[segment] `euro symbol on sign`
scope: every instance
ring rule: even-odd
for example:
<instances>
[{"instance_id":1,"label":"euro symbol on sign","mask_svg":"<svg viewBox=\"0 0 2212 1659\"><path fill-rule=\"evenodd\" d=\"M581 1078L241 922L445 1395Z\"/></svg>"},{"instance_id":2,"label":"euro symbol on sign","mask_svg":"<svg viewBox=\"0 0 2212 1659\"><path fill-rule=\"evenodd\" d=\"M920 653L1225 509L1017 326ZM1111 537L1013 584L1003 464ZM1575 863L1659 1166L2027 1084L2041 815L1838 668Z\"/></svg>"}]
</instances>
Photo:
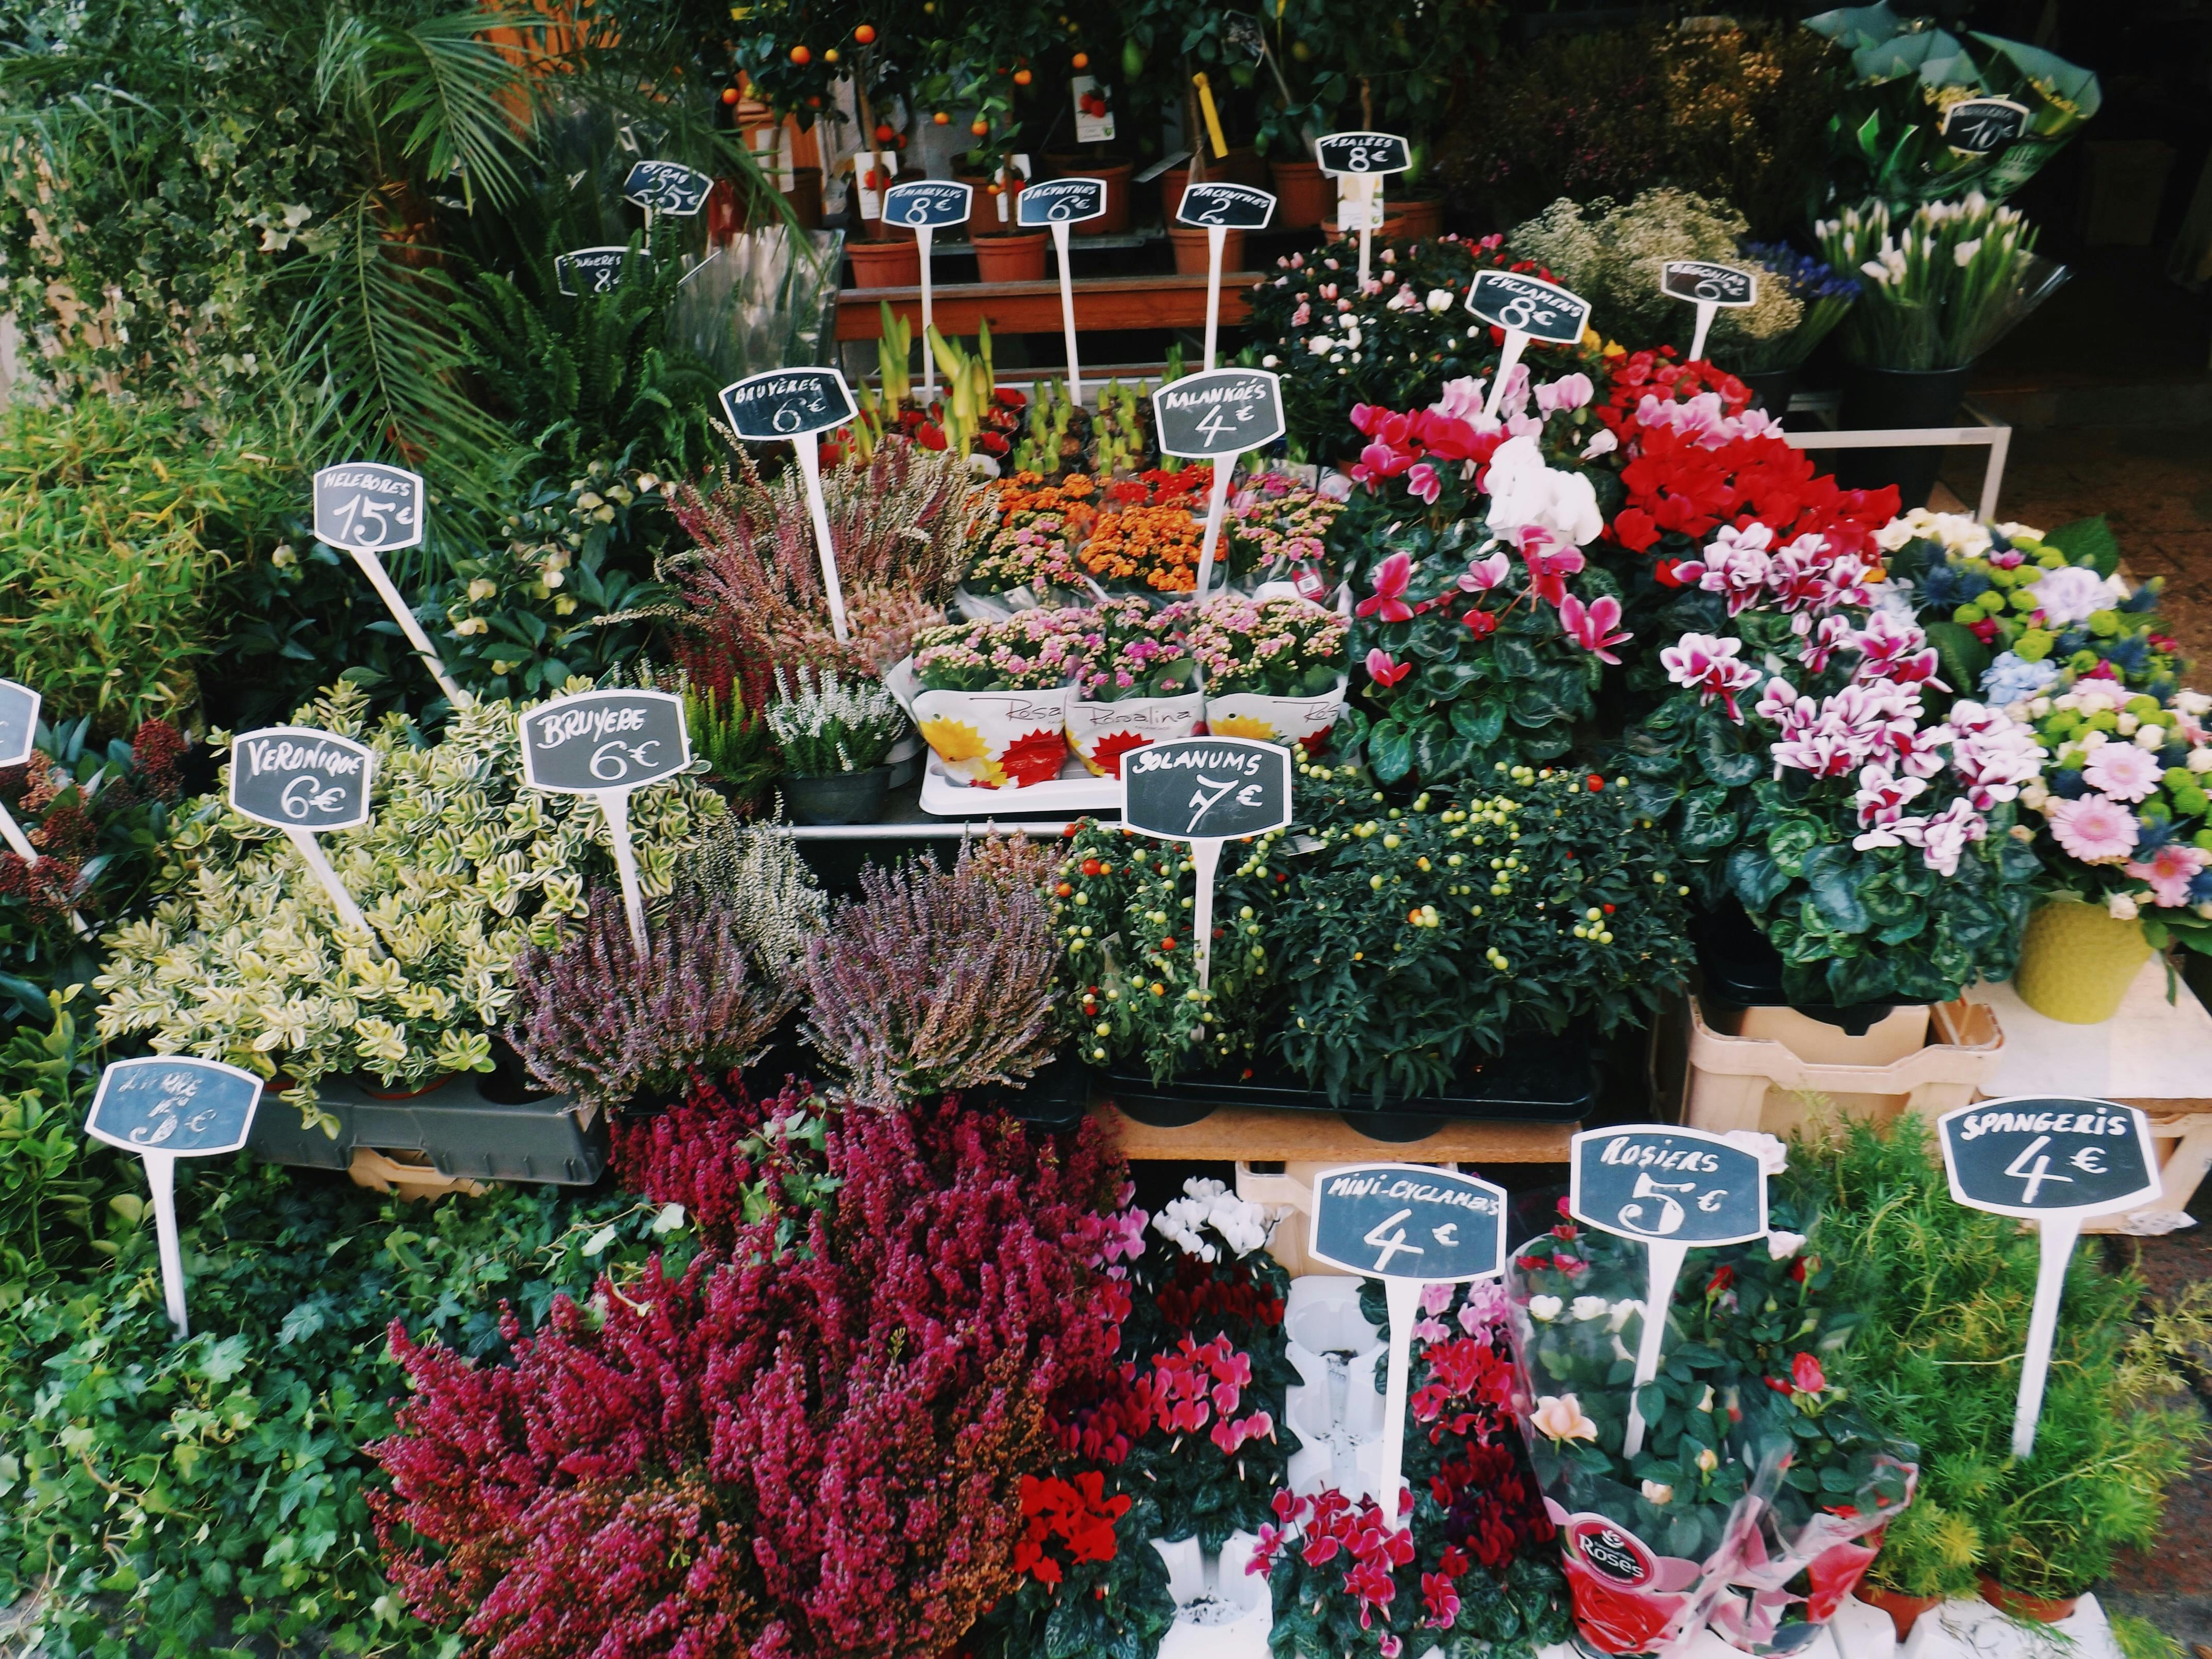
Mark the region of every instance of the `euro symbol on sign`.
<instances>
[{"instance_id":1,"label":"euro symbol on sign","mask_svg":"<svg viewBox=\"0 0 2212 1659\"><path fill-rule=\"evenodd\" d=\"M2073 1167L2089 1174L2099 1176L2108 1172L2102 1162L2103 1148L2093 1146L2085 1147L2076 1152L2069 1161Z\"/></svg>"},{"instance_id":2,"label":"euro symbol on sign","mask_svg":"<svg viewBox=\"0 0 2212 1659\"><path fill-rule=\"evenodd\" d=\"M1456 1223L1448 1223L1432 1230L1432 1237L1442 1246L1447 1249L1456 1248L1459 1242L1456 1237Z\"/></svg>"}]
</instances>

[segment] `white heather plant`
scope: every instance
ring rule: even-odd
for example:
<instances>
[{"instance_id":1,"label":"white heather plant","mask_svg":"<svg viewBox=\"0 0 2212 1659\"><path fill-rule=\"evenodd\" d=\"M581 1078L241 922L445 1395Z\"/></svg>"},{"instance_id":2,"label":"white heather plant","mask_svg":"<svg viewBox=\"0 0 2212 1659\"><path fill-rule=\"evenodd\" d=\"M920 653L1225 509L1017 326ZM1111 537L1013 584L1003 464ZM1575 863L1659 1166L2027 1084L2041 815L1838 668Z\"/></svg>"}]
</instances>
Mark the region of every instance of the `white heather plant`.
<instances>
[{"instance_id":1,"label":"white heather plant","mask_svg":"<svg viewBox=\"0 0 2212 1659\"><path fill-rule=\"evenodd\" d=\"M833 671L799 668L788 683L781 665L775 670L778 698L766 708L766 716L789 774L803 778L866 771L881 763L905 726L905 715L893 695L878 682L840 679Z\"/></svg>"},{"instance_id":2,"label":"white heather plant","mask_svg":"<svg viewBox=\"0 0 2212 1659\"><path fill-rule=\"evenodd\" d=\"M459 714L434 743L396 712L369 728L365 696L343 684L296 713L294 722L363 739L378 751L369 823L319 837L327 856L375 933L377 947L340 921L324 889L280 831L234 814L219 792L186 810L168 848L154 915L108 933L109 966L97 979L101 1037L145 1036L155 1050L223 1060L295 1085L285 1098L318 1122L316 1083L327 1077L362 1072L386 1088L418 1087L449 1073L491 1069L490 1032L509 1023L515 957L527 945L554 947L562 919L585 915L586 878L611 885L616 875L604 815L590 798L532 792L520 781L516 705L488 701ZM681 854L726 809L720 798L687 775L631 796L630 821L642 884L651 896L669 891Z\"/></svg>"}]
</instances>

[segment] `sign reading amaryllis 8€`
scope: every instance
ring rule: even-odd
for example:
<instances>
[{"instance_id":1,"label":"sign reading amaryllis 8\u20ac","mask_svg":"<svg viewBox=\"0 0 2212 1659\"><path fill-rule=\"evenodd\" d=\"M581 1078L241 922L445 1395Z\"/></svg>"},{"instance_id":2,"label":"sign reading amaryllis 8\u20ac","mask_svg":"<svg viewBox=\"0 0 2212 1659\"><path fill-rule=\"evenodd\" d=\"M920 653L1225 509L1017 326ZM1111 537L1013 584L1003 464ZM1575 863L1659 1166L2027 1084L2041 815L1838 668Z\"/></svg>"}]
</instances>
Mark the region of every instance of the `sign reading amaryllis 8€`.
<instances>
[{"instance_id":1,"label":"sign reading amaryllis 8\u20ac","mask_svg":"<svg viewBox=\"0 0 2212 1659\"><path fill-rule=\"evenodd\" d=\"M1382 1279L1390 1324L1381 1474L1376 1496L1390 1524L1397 1525L1409 1378L1411 1336L1426 1285L1468 1282L1498 1276L1504 1267L1507 1194L1492 1182L1449 1170L1409 1164L1378 1163L1336 1167L1319 1172L1313 1182L1309 1254L1316 1260L1364 1277Z\"/></svg>"},{"instance_id":2,"label":"sign reading amaryllis 8\u20ac","mask_svg":"<svg viewBox=\"0 0 2212 1659\"><path fill-rule=\"evenodd\" d=\"M1660 1125L1633 1125L1580 1133L1572 1139L1569 1213L1589 1226L1644 1243L1647 1253L1648 1285L1632 1389L1640 1389L1655 1377L1661 1362L1668 1309L1689 1249L1750 1242L1768 1231L1766 1171L1759 1153L1709 1132ZM1632 1395L1623 1454L1632 1458L1641 1450L1646 1424Z\"/></svg>"}]
</instances>

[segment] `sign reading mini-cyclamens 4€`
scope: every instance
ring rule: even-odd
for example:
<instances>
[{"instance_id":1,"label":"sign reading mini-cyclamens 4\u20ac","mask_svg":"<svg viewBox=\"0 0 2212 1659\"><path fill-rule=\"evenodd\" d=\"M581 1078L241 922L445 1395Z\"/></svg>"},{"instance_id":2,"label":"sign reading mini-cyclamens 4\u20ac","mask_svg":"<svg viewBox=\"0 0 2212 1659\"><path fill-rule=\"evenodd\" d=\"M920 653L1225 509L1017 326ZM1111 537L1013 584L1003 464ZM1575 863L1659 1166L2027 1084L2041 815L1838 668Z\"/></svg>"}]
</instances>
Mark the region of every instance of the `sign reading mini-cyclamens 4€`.
<instances>
[{"instance_id":1,"label":"sign reading mini-cyclamens 4\u20ac","mask_svg":"<svg viewBox=\"0 0 2212 1659\"><path fill-rule=\"evenodd\" d=\"M631 791L677 776L689 769L691 760L682 699L672 694L651 690L600 690L566 695L524 712L520 718L524 776L528 786L545 792L592 795L598 800L610 827L632 940L641 957L648 947L642 896L629 824L628 802Z\"/></svg>"},{"instance_id":2,"label":"sign reading mini-cyclamens 4\u20ac","mask_svg":"<svg viewBox=\"0 0 2212 1659\"><path fill-rule=\"evenodd\" d=\"M1648 1288L1631 1389L1639 1390L1657 1375L1674 1290L1690 1248L1748 1243L1768 1231L1766 1170L1759 1154L1710 1132L1644 1124L1583 1132L1572 1139L1569 1213L1591 1227L1644 1243L1647 1255ZM1623 1453L1632 1458L1641 1449L1646 1423L1632 1395Z\"/></svg>"},{"instance_id":3,"label":"sign reading mini-cyclamens 4\u20ac","mask_svg":"<svg viewBox=\"0 0 2212 1659\"><path fill-rule=\"evenodd\" d=\"M2161 1195L2162 1182L2147 1115L2138 1109L2096 1099L2066 1097L2009 1097L1961 1107L1938 1118L1937 1127L1952 1195L1960 1205L2031 1221L2039 1232L2039 1271L2027 1338L2012 1441L2014 1455L2023 1459L2033 1454L2067 1266L2085 1219L2134 1208Z\"/></svg>"},{"instance_id":4,"label":"sign reading mini-cyclamens 4\u20ac","mask_svg":"<svg viewBox=\"0 0 2212 1659\"><path fill-rule=\"evenodd\" d=\"M1418 1164L1381 1163L1337 1167L1320 1172L1313 1182L1309 1255L1357 1275L1383 1279L1390 1325L1382 1467L1376 1497L1390 1525L1398 1525L1413 1327L1425 1285L1475 1281L1503 1272L1507 1195L1502 1188L1477 1177Z\"/></svg>"}]
</instances>

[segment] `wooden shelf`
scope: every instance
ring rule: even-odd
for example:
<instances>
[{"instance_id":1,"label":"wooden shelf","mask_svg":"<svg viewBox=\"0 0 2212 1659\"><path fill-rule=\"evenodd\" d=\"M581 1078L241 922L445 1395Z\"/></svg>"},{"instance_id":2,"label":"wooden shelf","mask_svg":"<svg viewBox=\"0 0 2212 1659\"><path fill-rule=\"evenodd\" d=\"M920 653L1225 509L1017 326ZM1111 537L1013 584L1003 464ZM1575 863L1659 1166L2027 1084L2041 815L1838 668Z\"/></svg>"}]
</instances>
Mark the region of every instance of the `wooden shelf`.
<instances>
[{"instance_id":1,"label":"wooden shelf","mask_svg":"<svg viewBox=\"0 0 2212 1659\"><path fill-rule=\"evenodd\" d=\"M1260 1108L1222 1107L1196 1123L1172 1129L1139 1124L1105 1101L1093 1107L1093 1115L1113 1133L1121 1153L1131 1161L1371 1161L1565 1164L1570 1160L1570 1139L1580 1125L1474 1121L1452 1121L1419 1142L1387 1143L1360 1134L1334 1114L1282 1111Z\"/></svg>"},{"instance_id":2,"label":"wooden shelf","mask_svg":"<svg viewBox=\"0 0 2212 1659\"><path fill-rule=\"evenodd\" d=\"M1077 326L1084 332L1203 326L1206 319L1207 278L1201 274L1078 278L1073 284ZM938 284L933 289L933 318L939 331L950 337L973 337L986 318L994 333L1060 333L1062 325L1058 281L1051 279L1028 283ZM880 303L886 302L920 333L921 298L917 286L847 289L839 292L836 337L841 342L870 342L881 337ZM1219 319L1224 326L1240 324L1247 315L1249 289L1264 277L1261 272L1224 273Z\"/></svg>"}]
</instances>

